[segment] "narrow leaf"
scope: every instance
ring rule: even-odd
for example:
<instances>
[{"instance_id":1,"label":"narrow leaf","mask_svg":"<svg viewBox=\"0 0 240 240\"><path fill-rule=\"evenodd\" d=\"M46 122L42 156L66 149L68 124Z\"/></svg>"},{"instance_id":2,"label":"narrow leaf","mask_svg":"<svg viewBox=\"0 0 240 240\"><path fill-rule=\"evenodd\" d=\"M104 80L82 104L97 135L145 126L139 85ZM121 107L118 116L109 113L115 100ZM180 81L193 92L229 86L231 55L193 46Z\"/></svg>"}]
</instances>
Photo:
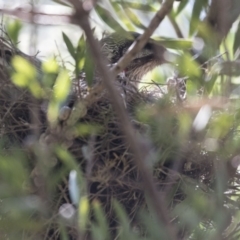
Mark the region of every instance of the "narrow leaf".
<instances>
[{"instance_id":1,"label":"narrow leaf","mask_svg":"<svg viewBox=\"0 0 240 240\"><path fill-rule=\"evenodd\" d=\"M66 45L69 52L74 59L75 59L76 55L75 53L75 49L72 43L68 37L63 31L62 33L63 39Z\"/></svg>"},{"instance_id":2,"label":"narrow leaf","mask_svg":"<svg viewBox=\"0 0 240 240\"><path fill-rule=\"evenodd\" d=\"M127 8L125 8L125 12L128 17L134 25L142 29L146 29L146 28L141 22L139 19L139 18L131 9Z\"/></svg>"},{"instance_id":3,"label":"narrow leaf","mask_svg":"<svg viewBox=\"0 0 240 240\"><path fill-rule=\"evenodd\" d=\"M176 17L179 13L183 12L182 11L186 6L188 2L188 0L182 0L179 5L176 12Z\"/></svg>"},{"instance_id":4,"label":"narrow leaf","mask_svg":"<svg viewBox=\"0 0 240 240\"><path fill-rule=\"evenodd\" d=\"M108 10L98 4L95 7L95 9L101 19L111 28L116 31L120 31L118 30L123 29L121 25L119 24Z\"/></svg>"},{"instance_id":5,"label":"narrow leaf","mask_svg":"<svg viewBox=\"0 0 240 240\"><path fill-rule=\"evenodd\" d=\"M239 22L235 36L234 40L234 44L233 47L234 53L239 49L240 45L240 22Z\"/></svg>"}]
</instances>

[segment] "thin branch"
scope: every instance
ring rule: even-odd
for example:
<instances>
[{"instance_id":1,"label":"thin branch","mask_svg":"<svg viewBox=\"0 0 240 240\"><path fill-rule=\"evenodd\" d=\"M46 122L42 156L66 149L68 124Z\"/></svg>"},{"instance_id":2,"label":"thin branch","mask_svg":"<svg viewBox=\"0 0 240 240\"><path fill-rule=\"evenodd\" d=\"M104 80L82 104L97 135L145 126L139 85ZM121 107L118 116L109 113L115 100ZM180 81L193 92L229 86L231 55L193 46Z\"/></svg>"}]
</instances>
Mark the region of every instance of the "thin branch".
<instances>
[{"instance_id":1,"label":"thin branch","mask_svg":"<svg viewBox=\"0 0 240 240\"><path fill-rule=\"evenodd\" d=\"M136 41L133 48L119 61L118 66L111 71L107 67L107 62L101 54L99 42L94 37L90 25L88 17L89 12L84 9L83 5L79 4L79 2L75 0L68 0L74 5L76 12L74 20L84 30L90 49L93 58L103 79L103 83L108 92L114 108L119 118L120 125L125 136L134 155L135 162L140 172L143 182L143 188L150 200L156 212L159 222L165 225L169 239L177 239L175 230L171 224L167 211L167 207L162 196L157 193L153 180L145 162L146 152L142 150L143 148L137 138L124 107L122 99L116 90L113 82L116 72L121 71L127 63L129 63L134 55L143 47L149 37L170 10L172 6L173 0L167 0L160 10L152 20L149 27L145 32L141 38Z\"/></svg>"},{"instance_id":2,"label":"thin branch","mask_svg":"<svg viewBox=\"0 0 240 240\"><path fill-rule=\"evenodd\" d=\"M61 14L56 14L50 13L46 11L39 11L34 9L27 11L28 10L22 8L10 9L0 8L0 13L3 14L9 15L20 19L23 21L30 22L41 25L56 25L68 23L71 23L72 14L65 14L59 13Z\"/></svg>"}]
</instances>

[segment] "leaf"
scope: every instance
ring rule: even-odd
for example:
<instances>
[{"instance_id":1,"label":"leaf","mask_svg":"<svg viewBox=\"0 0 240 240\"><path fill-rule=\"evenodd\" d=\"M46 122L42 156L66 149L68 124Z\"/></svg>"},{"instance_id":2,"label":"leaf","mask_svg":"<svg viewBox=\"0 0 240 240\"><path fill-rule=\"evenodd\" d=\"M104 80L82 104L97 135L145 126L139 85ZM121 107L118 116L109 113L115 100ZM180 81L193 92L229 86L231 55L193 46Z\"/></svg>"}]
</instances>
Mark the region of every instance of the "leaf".
<instances>
[{"instance_id":1,"label":"leaf","mask_svg":"<svg viewBox=\"0 0 240 240\"><path fill-rule=\"evenodd\" d=\"M59 102L63 102L67 97L70 91L71 86L71 82L68 71L66 70L62 70L59 74L56 80L56 82L54 88L54 96L55 100Z\"/></svg>"},{"instance_id":2,"label":"leaf","mask_svg":"<svg viewBox=\"0 0 240 240\"><path fill-rule=\"evenodd\" d=\"M61 0L52 0L52 1L64 6L69 7L73 8L72 7L72 6L68 4L68 3Z\"/></svg>"},{"instance_id":3,"label":"leaf","mask_svg":"<svg viewBox=\"0 0 240 240\"><path fill-rule=\"evenodd\" d=\"M46 73L57 73L59 70L59 66L56 60L57 59L51 58L53 59L50 59L46 61L45 60L42 64L42 70Z\"/></svg>"},{"instance_id":4,"label":"leaf","mask_svg":"<svg viewBox=\"0 0 240 240\"><path fill-rule=\"evenodd\" d=\"M239 49L240 45L240 21L239 21L236 33L235 34L234 42L233 49L233 50L235 54L238 49Z\"/></svg>"},{"instance_id":5,"label":"leaf","mask_svg":"<svg viewBox=\"0 0 240 240\"><path fill-rule=\"evenodd\" d=\"M139 18L131 9L127 8L125 8L125 12L128 17L132 22L133 24L142 29L146 29L146 28L141 22L139 19Z\"/></svg>"},{"instance_id":6,"label":"leaf","mask_svg":"<svg viewBox=\"0 0 240 240\"><path fill-rule=\"evenodd\" d=\"M83 233L86 229L89 217L90 207L89 201L87 197L85 196L84 196L80 198L78 210L79 215L78 219L79 225L79 227Z\"/></svg>"},{"instance_id":7,"label":"leaf","mask_svg":"<svg viewBox=\"0 0 240 240\"><path fill-rule=\"evenodd\" d=\"M6 29L7 33L11 39L14 44L16 45L18 42L18 40L19 34L22 28L22 22L19 20L15 20L8 22L6 26Z\"/></svg>"},{"instance_id":8,"label":"leaf","mask_svg":"<svg viewBox=\"0 0 240 240\"><path fill-rule=\"evenodd\" d=\"M115 31L119 31L120 30L124 31L124 30L120 24L115 19L110 12L111 11L109 11L103 7L98 4L95 7L95 9L101 19L111 28Z\"/></svg>"},{"instance_id":9,"label":"leaf","mask_svg":"<svg viewBox=\"0 0 240 240\"><path fill-rule=\"evenodd\" d=\"M121 223L122 229L120 229L120 235L122 238L120 239L127 239L136 240L140 238L132 232L130 226L130 222L127 214L125 210L122 205L115 200L113 203L114 209L118 218L120 223Z\"/></svg>"},{"instance_id":10,"label":"leaf","mask_svg":"<svg viewBox=\"0 0 240 240\"><path fill-rule=\"evenodd\" d=\"M37 73L35 67L28 61L24 58L18 55L12 59L12 65L17 73L20 73L27 77L29 79L27 80L36 78Z\"/></svg>"},{"instance_id":11,"label":"leaf","mask_svg":"<svg viewBox=\"0 0 240 240\"><path fill-rule=\"evenodd\" d=\"M88 84L88 86L92 86L93 82L94 78L93 80L94 76L95 68L93 60L88 50L87 51L85 58L84 70L86 75L86 79Z\"/></svg>"},{"instance_id":12,"label":"leaf","mask_svg":"<svg viewBox=\"0 0 240 240\"><path fill-rule=\"evenodd\" d=\"M158 38L154 38L155 41L167 48L175 49L180 50L184 50L191 49L192 45L192 40L184 39L178 39Z\"/></svg>"},{"instance_id":13,"label":"leaf","mask_svg":"<svg viewBox=\"0 0 240 240\"><path fill-rule=\"evenodd\" d=\"M15 71L15 72L12 73L12 80L14 84L20 87L24 87L28 88L33 95L37 98L41 98L44 94L44 91L41 86L38 80L37 79L37 72L35 67L28 61L22 57L20 56L15 56L12 60L12 65Z\"/></svg>"},{"instance_id":14,"label":"leaf","mask_svg":"<svg viewBox=\"0 0 240 240\"><path fill-rule=\"evenodd\" d=\"M188 2L188 0L182 0L179 5L175 14L176 17L179 13L181 13L181 12L186 6Z\"/></svg>"},{"instance_id":15,"label":"leaf","mask_svg":"<svg viewBox=\"0 0 240 240\"><path fill-rule=\"evenodd\" d=\"M200 67L196 61L193 61L192 56L190 54L184 53L183 55L179 57L177 61L178 63L178 68L182 76L187 76L195 78L198 78L201 74L201 72Z\"/></svg>"},{"instance_id":16,"label":"leaf","mask_svg":"<svg viewBox=\"0 0 240 240\"><path fill-rule=\"evenodd\" d=\"M98 227L100 227L95 230L99 229L101 232L101 239L104 240L108 240L110 239L108 225L106 217L100 203L96 200L94 200L93 203L93 207L94 215L96 219ZM99 239L100 238L96 236L95 239Z\"/></svg>"},{"instance_id":17,"label":"leaf","mask_svg":"<svg viewBox=\"0 0 240 240\"><path fill-rule=\"evenodd\" d=\"M77 78L78 76L80 71L83 69L85 62L86 48L87 48L85 40L83 35L82 35L79 40L78 43L76 51L75 67L75 71Z\"/></svg>"},{"instance_id":18,"label":"leaf","mask_svg":"<svg viewBox=\"0 0 240 240\"><path fill-rule=\"evenodd\" d=\"M63 31L62 33L63 39L66 45L69 52L74 59L76 58L75 49L72 43L68 37Z\"/></svg>"},{"instance_id":19,"label":"leaf","mask_svg":"<svg viewBox=\"0 0 240 240\"><path fill-rule=\"evenodd\" d=\"M193 5L193 10L190 22L189 35L192 36L193 34L197 29L198 22L200 21L200 15L203 9L207 4L208 2L207 0L203 0L199 1L200 0L195 0L194 7Z\"/></svg>"},{"instance_id":20,"label":"leaf","mask_svg":"<svg viewBox=\"0 0 240 240\"><path fill-rule=\"evenodd\" d=\"M159 9L155 8L152 4L144 4L137 2L121 1L117 1L113 2L116 3L120 5L121 6L125 7L139 10L144 11L155 12Z\"/></svg>"}]
</instances>

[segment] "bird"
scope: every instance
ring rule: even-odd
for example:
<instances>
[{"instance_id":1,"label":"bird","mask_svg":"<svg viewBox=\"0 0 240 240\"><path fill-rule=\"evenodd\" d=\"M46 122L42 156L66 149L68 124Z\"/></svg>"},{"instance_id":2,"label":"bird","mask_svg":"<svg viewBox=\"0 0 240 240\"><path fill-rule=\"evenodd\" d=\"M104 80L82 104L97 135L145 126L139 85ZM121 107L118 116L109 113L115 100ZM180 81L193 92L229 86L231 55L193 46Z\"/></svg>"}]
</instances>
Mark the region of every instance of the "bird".
<instances>
[{"instance_id":1,"label":"bird","mask_svg":"<svg viewBox=\"0 0 240 240\"><path fill-rule=\"evenodd\" d=\"M140 52L139 51L129 64L124 70L124 74L127 79L134 84L138 85L143 76L156 67L168 62L165 58L165 54L168 50L156 41L150 38ZM134 32L126 32L125 34L116 32L105 37L100 40L101 50L102 53L107 59L110 64L115 64L122 58L129 48L134 42L135 40L139 38L141 34Z\"/></svg>"}]
</instances>

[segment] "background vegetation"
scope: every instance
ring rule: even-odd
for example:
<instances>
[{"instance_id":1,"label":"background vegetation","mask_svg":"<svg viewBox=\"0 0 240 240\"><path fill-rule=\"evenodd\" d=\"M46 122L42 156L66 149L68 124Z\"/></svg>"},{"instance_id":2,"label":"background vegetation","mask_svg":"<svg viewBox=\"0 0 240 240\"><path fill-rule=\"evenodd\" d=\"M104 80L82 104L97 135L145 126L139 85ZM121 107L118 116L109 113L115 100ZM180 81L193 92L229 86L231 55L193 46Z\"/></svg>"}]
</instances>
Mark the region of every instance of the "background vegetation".
<instances>
[{"instance_id":1,"label":"background vegetation","mask_svg":"<svg viewBox=\"0 0 240 240\"><path fill-rule=\"evenodd\" d=\"M240 28L239 22L240 4L239 0L165 1L100 1L59 0L54 2L69 7L70 12L61 14L51 13L34 3L30 9L0 9L4 15L1 40L0 137L0 239L150 239L240 239L239 185L240 141L239 128L240 124L239 99L240 90L239 63ZM120 90L114 85L116 77L142 48L150 36L176 55L167 63L144 77L143 83L123 100L119 95ZM71 34L62 33L62 40L71 58L70 63L63 58L60 52L57 56L39 61L32 31L29 56L18 50L20 33L26 21L34 27L40 24L44 26L52 23L77 25L82 32L76 44L71 38ZM109 70L95 40L111 32L125 35L128 30L143 33L133 48ZM168 19L168 26L175 34L176 38L170 38L156 30L164 19ZM92 86L94 66L97 66L103 83L98 86ZM181 96L179 82L186 84L186 92ZM86 74L86 79L82 80L83 70Z\"/></svg>"}]
</instances>

